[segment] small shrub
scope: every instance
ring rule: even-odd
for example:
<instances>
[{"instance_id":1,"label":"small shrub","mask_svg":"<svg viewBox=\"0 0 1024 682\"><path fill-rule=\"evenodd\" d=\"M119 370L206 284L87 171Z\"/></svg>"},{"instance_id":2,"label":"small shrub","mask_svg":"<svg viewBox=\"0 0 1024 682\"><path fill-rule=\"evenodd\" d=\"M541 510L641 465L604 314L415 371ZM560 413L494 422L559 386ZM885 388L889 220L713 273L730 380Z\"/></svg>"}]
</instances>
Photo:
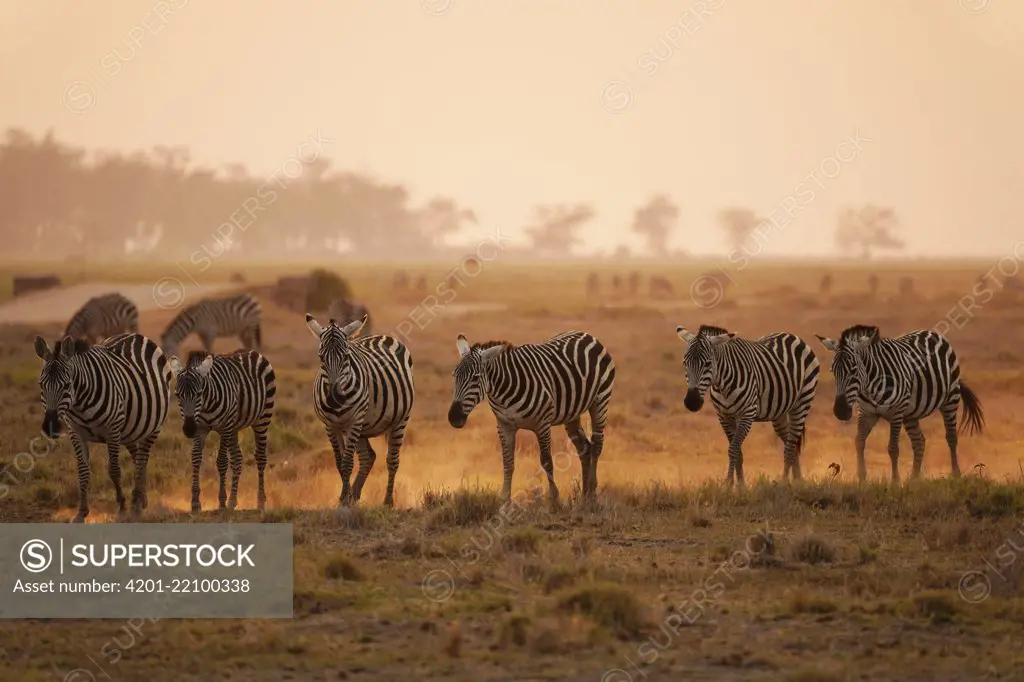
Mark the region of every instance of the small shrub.
<instances>
[{"instance_id":1,"label":"small shrub","mask_svg":"<svg viewBox=\"0 0 1024 682\"><path fill-rule=\"evenodd\" d=\"M542 538L541 534L535 528L527 528L502 536L502 546L506 551L527 554L535 554L539 548Z\"/></svg>"},{"instance_id":2,"label":"small shrub","mask_svg":"<svg viewBox=\"0 0 1024 682\"><path fill-rule=\"evenodd\" d=\"M632 591L616 584L586 586L561 599L560 606L563 610L580 612L611 631L620 638L629 638L638 636L646 629L648 622L644 615L642 607Z\"/></svg>"},{"instance_id":3,"label":"small shrub","mask_svg":"<svg viewBox=\"0 0 1024 682\"><path fill-rule=\"evenodd\" d=\"M502 621L499 627L498 640L497 645L502 648L506 648L512 645L519 647L523 647L528 643L529 627L531 622L530 618L522 614L513 614Z\"/></svg>"},{"instance_id":4,"label":"small shrub","mask_svg":"<svg viewBox=\"0 0 1024 682\"><path fill-rule=\"evenodd\" d=\"M952 621L957 612L957 605L949 595L944 592L933 591L919 593L913 596L912 603L916 615L929 618L935 624L947 623Z\"/></svg>"},{"instance_id":5,"label":"small shrub","mask_svg":"<svg viewBox=\"0 0 1024 682\"><path fill-rule=\"evenodd\" d=\"M346 280L334 273L324 269L315 269L310 273L309 286L306 299L306 310L325 311L335 299L349 300L352 298L352 292Z\"/></svg>"},{"instance_id":6,"label":"small shrub","mask_svg":"<svg viewBox=\"0 0 1024 682\"><path fill-rule=\"evenodd\" d=\"M549 594L572 586L576 580L576 574L571 570L564 568L554 568L547 572L544 578L544 591Z\"/></svg>"},{"instance_id":7,"label":"small shrub","mask_svg":"<svg viewBox=\"0 0 1024 682\"><path fill-rule=\"evenodd\" d=\"M334 580L340 579L345 581L358 582L364 581L366 577L363 571L349 558L342 555L333 557L329 560L324 569L324 573L327 578Z\"/></svg>"},{"instance_id":8,"label":"small shrub","mask_svg":"<svg viewBox=\"0 0 1024 682\"><path fill-rule=\"evenodd\" d=\"M790 549L791 557L794 561L815 565L834 562L835 557L835 549L822 538L812 534L807 534L795 539Z\"/></svg>"},{"instance_id":9,"label":"small shrub","mask_svg":"<svg viewBox=\"0 0 1024 682\"><path fill-rule=\"evenodd\" d=\"M451 495L451 499L449 503L434 509L429 522L430 527L445 529L455 526L474 526L479 525L497 516L502 510L504 503L503 499L495 491L480 489L461 489Z\"/></svg>"},{"instance_id":10,"label":"small shrub","mask_svg":"<svg viewBox=\"0 0 1024 682\"><path fill-rule=\"evenodd\" d=\"M838 608L836 604L827 599L820 597L809 597L798 593L792 600L790 606L793 613L827 614L835 612Z\"/></svg>"}]
</instances>

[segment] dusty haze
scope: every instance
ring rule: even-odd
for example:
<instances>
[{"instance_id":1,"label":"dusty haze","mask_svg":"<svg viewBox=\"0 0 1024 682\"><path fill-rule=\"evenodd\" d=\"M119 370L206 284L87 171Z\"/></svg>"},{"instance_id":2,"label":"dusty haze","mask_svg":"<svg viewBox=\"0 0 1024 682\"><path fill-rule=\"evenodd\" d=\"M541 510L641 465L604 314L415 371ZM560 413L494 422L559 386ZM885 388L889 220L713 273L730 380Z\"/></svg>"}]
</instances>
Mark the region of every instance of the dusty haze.
<instances>
[{"instance_id":1,"label":"dusty haze","mask_svg":"<svg viewBox=\"0 0 1024 682\"><path fill-rule=\"evenodd\" d=\"M234 0L218 2L104 0L86 4L23 2L0 7L1 127L17 126L38 134L51 127L64 140L90 148L148 149L158 144L187 144L198 161L218 165L241 160L257 172L270 172L317 128L336 140L328 153L335 165L377 174L412 187L414 199L446 193L476 210L482 229L498 224L515 234L527 221L535 204L591 201L598 213L587 233L587 250L609 249L631 239L627 231L633 210L655 192L667 192L680 206L680 226L671 243L694 252L721 252L725 245L713 217L722 207L741 203L767 215L845 140L858 133L869 140L770 246L773 255L830 253L836 213L843 205L875 202L896 207L912 255L1004 254L1021 237L1024 121L1024 6L1005 0L920 0L825 3L712 0L694 3L653 0L633 4L581 2L497 3L442 0L369 3L334 1L255 5ZM68 110L68 86L80 80L73 97L93 92L95 105L81 114Z\"/></svg>"}]
</instances>

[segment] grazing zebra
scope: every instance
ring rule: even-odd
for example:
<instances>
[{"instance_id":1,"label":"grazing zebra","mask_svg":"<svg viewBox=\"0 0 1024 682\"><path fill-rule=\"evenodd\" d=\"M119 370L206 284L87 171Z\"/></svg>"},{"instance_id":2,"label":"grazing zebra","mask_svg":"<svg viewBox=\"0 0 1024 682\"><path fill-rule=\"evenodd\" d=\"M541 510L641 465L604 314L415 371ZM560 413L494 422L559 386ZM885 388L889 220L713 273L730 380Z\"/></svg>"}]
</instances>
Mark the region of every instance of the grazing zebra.
<instances>
[{"instance_id":1,"label":"grazing zebra","mask_svg":"<svg viewBox=\"0 0 1024 682\"><path fill-rule=\"evenodd\" d=\"M787 333L773 333L754 340L742 339L720 327L701 325L696 335L678 326L677 335L688 345L684 358L688 389L683 404L694 413L703 407L705 393L711 388L711 399L729 443L728 485L734 485L734 476L740 485L744 485L742 445L755 422L770 422L784 446L784 464L783 479L801 480L799 457L803 444L807 419L818 384L819 363L810 347L800 337Z\"/></svg>"},{"instance_id":2,"label":"grazing zebra","mask_svg":"<svg viewBox=\"0 0 1024 682\"><path fill-rule=\"evenodd\" d=\"M497 420L502 451L504 474L502 494L506 500L511 498L516 432L526 428L535 434L539 443L541 465L548 479L551 502L556 503L559 495L554 478L551 444L551 426L563 425L581 460L582 487L585 497L592 499L597 489L597 464L602 451L609 404L615 377L615 365L609 353L599 340L587 333L571 331L556 336L542 343L516 346L506 341L492 341L470 345L462 334L456 339L460 360L453 373L454 381L453 397L448 416L449 424L458 429L463 427L473 409L486 397ZM581 426L581 415L589 412L593 436L588 440Z\"/></svg>"},{"instance_id":3,"label":"grazing zebra","mask_svg":"<svg viewBox=\"0 0 1024 682\"><path fill-rule=\"evenodd\" d=\"M354 338L366 322L366 316L342 327L332 318L325 328L311 315L306 313L306 324L319 341L320 368L314 382L314 409L324 425L335 456L336 465L342 480L342 490L338 501L343 505L358 502L363 486L377 456L368 439L381 435L386 435L388 480L384 504L392 507L395 477L399 466L399 454L414 401L413 360L407 348L395 338L385 335ZM354 484L350 487L354 453L358 447L359 469Z\"/></svg>"},{"instance_id":4,"label":"grazing zebra","mask_svg":"<svg viewBox=\"0 0 1024 682\"><path fill-rule=\"evenodd\" d=\"M169 324L162 336L162 345L167 355L176 355L182 340L192 333L197 333L206 352L212 353L213 345L216 338L237 335L246 349L260 349L262 343L261 336L261 306L257 299L247 293L222 298L204 299L182 310Z\"/></svg>"},{"instance_id":5,"label":"grazing zebra","mask_svg":"<svg viewBox=\"0 0 1024 682\"><path fill-rule=\"evenodd\" d=\"M367 319L365 324L359 332L361 336L372 336L372 319L367 308L364 304L343 299L339 299L332 302L328 309L328 315L330 319L334 319L346 324L349 322L361 319L365 316Z\"/></svg>"},{"instance_id":6,"label":"grazing zebra","mask_svg":"<svg viewBox=\"0 0 1024 682\"><path fill-rule=\"evenodd\" d=\"M134 303L119 293L109 293L91 298L70 318L64 334L75 339L85 339L93 343L124 332L138 332L139 313Z\"/></svg>"},{"instance_id":7,"label":"grazing zebra","mask_svg":"<svg viewBox=\"0 0 1024 682\"><path fill-rule=\"evenodd\" d=\"M877 326L855 325L843 331L838 340L816 335L826 349L834 353L832 369L837 387L833 411L838 420L850 421L854 404L861 406L857 422L856 448L859 480L866 481L865 447L868 436L880 418L890 423L889 451L892 482L899 483L898 463L900 430L905 427L911 441L914 457L912 476L919 477L924 456L925 438L918 422L938 409L944 421L946 439L950 452L952 476L960 476L957 454L957 411L962 399L965 417L960 429L969 433L982 431L984 419L981 403L975 394L960 378L960 368L956 353L946 338L935 331L917 330L896 338L882 338Z\"/></svg>"},{"instance_id":8,"label":"grazing zebra","mask_svg":"<svg viewBox=\"0 0 1024 682\"><path fill-rule=\"evenodd\" d=\"M235 509L242 464L242 455L238 439L239 432L247 427L252 429L255 442L255 457L258 474L257 508L262 512L265 507L264 473L267 461L267 437L275 405L276 389L275 374L270 362L256 350L242 350L228 355L210 355L203 351L190 352L184 368L173 355L170 362L175 375L175 389L183 424L183 435L193 440L192 462L192 513L201 511L199 478L205 440L211 430L220 435L217 465L219 480L219 507ZM232 472L230 499L226 494L225 486L229 455Z\"/></svg>"},{"instance_id":9,"label":"grazing zebra","mask_svg":"<svg viewBox=\"0 0 1024 682\"><path fill-rule=\"evenodd\" d=\"M157 438L169 411L171 369L160 347L153 341L137 333L125 333L107 339L97 346L67 337L56 343L52 351L40 336L35 338L35 352L44 361L39 380L44 411L42 431L48 438L57 438L63 422L68 428L77 459L79 490L79 507L74 522L83 522L89 513L88 496L90 478L89 443L99 442L107 444L109 476L115 488L119 511L125 511L125 499L121 484L119 448L124 445L134 460L135 476L132 498L133 512L147 507L146 472L151 447Z\"/></svg>"}]
</instances>

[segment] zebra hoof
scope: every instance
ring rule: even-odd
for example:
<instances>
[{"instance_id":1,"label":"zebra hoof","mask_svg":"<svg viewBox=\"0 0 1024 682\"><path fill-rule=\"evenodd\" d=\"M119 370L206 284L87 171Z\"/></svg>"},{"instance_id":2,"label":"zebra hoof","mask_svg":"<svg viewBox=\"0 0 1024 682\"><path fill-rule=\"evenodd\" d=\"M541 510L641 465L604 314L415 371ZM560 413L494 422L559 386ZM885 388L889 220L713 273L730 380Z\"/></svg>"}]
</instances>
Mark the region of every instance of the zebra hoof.
<instances>
[{"instance_id":1,"label":"zebra hoof","mask_svg":"<svg viewBox=\"0 0 1024 682\"><path fill-rule=\"evenodd\" d=\"M70 523L84 523L85 519L84 515L78 514L80 515L76 515L73 519L71 519Z\"/></svg>"}]
</instances>

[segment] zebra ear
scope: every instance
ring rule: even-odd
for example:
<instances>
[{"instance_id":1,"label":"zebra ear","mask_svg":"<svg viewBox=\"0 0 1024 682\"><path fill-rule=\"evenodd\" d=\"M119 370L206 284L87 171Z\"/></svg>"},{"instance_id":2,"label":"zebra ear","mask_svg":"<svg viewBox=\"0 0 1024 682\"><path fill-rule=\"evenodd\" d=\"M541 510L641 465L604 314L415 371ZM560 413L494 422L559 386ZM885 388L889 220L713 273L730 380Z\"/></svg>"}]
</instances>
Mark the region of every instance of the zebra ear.
<instances>
[{"instance_id":1,"label":"zebra ear","mask_svg":"<svg viewBox=\"0 0 1024 682\"><path fill-rule=\"evenodd\" d=\"M486 363L497 356L504 352L508 348L503 343L480 351L481 360Z\"/></svg>"},{"instance_id":2,"label":"zebra ear","mask_svg":"<svg viewBox=\"0 0 1024 682\"><path fill-rule=\"evenodd\" d=\"M711 346L716 347L728 342L736 338L736 333L731 332L714 336L713 336L708 339Z\"/></svg>"},{"instance_id":3,"label":"zebra ear","mask_svg":"<svg viewBox=\"0 0 1024 682\"><path fill-rule=\"evenodd\" d=\"M207 377L212 367L213 361L214 359L212 355L207 355L203 362L199 364L197 368L197 372L201 378L205 378Z\"/></svg>"},{"instance_id":4,"label":"zebra ear","mask_svg":"<svg viewBox=\"0 0 1024 682\"><path fill-rule=\"evenodd\" d=\"M460 354L460 357L465 357L470 351L470 346L467 340L463 334L459 334L456 341L458 350Z\"/></svg>"},{"instance_id":5,"label":"zebra ear","mask_svg":"<svg viewBox=\"0 0 1024 682\"><path fill-rule=\"evenodd\" d=\"M311 314L307 313L305 317L307 325L315 337L319 338L323 333L324 329L316 320Z\"/></svg>"},{"instance_id":6,"label":"zebra ear","mask_svg":"<svg viewBox=\"0 0 1024 682\"><path fill-rule=\"evenodd\" d=\"M65 336L60 345L62 356L67 359L74 357L76 350L74 339L69 336Z\"/></svg>"},{"instance_id":7,"label":"zebra ear","mask_svg":"<svg viewBox=\"0 0 1024 682\"><path fill-rule=\"evenodd\" d=\"M175 375L179 375L181 373L182 369L179 359L176 355L171 355L169 359L169 364L172 370Z\"/></svg>"},{"instance_id":8,"label":"zebra ear","mask_svg":"<svg viewBox=\"0 0 1024 682\"><path fill-rule=\"evenodd\" d=\"M361 319L350 323L341 329L347 338L351 338L358 333L366 322L367 317L365 314Z\"/></svg>"},{"instance_id":9,"label":"zebra ear","mask_svg":"<svg viewBox=\"0 0 1024 682\"><path fill-rule=\"evenodd\" d=\"M815 335L824 347L829 351L834 352L838 348L838 344L835 340L816 334Z\"/></svg>"},{"instance_id":10,"label":"zebra ear","mask_svg":"<svg viewBox=\"0 0 1024 682\"><path fill-rule=\"evenodd\" d=\"M36 336L34 344L34 348L36 353L39 358L45 361L51 357L51 352L45 340L40 336Z\"/></svg>"},{"instance_id":11,"label":"zebra ear","mask_svg":"<svg viewBox=\"0 0 1024 682\"><path fill-rule=\"evenodd\" d=\"M677 326L676 330L677 336L687 344L692 343L696 339L696 335L691 333L682 326Z\"/></svg>"}]
</instances>

